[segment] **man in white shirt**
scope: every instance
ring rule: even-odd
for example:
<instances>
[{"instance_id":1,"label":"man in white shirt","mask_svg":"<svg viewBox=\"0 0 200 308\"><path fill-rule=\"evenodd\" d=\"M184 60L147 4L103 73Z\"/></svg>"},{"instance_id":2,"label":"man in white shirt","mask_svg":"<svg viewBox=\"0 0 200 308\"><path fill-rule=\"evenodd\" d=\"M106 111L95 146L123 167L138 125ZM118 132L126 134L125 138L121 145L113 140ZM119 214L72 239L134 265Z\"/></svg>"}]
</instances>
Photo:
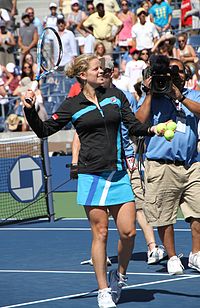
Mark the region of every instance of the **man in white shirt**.
<instances>
[{"instance_id":1,"label":"man in white shirt","mask_svg":"<svg viewBox=\"0 0 200 308\"><path fill-rule=\"evenodd\" d=\"M74 59L75 56L77 56L77 45L75 37L72 31L65 29L66 25L66 23L64 19L63 18L61 19L58 18L57 23L57 30L61 40L63 48L63 54L59 67L60 70L64 70L64 69L69 62Z\"/></svg>"},{"instance_id":2,"label":"man in white shirt","mask_svg":"<svg viewBox=\"0 0 200 308\"><path fill-rule=\"evenodd\" d=\"M139 20L138 21L134 26L133 24L132 31L133 47L138 49L139 50L147 49L151 50L157 40L158 40L159 36L158 32L155 25L151 22L150 21L146 21L146 12L143 8L139 8L136 13Z\"/></svg>"}]
</instances>

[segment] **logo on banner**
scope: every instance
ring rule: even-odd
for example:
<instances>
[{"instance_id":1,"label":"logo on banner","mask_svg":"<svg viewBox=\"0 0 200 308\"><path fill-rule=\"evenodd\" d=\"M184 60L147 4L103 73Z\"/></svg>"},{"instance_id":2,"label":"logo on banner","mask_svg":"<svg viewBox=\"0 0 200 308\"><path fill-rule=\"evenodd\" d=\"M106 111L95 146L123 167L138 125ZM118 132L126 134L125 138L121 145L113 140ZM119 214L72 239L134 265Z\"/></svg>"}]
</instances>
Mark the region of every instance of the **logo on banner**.
<instances>
[{"instance_id":1,"label":"logo on banner","mask_svg":"<svg viewBox=\"0 0 200 308\"><path fill-rule=\"evenodd\" d=\"M9 190L14 199L20 202L30 202L36 199L40 193L42 189L43 185L43 174L40 166L36 160L30 156L26 155L26 156L19 156L13 165L10 170L9 179Z\"/></svg>"}]
</instances>

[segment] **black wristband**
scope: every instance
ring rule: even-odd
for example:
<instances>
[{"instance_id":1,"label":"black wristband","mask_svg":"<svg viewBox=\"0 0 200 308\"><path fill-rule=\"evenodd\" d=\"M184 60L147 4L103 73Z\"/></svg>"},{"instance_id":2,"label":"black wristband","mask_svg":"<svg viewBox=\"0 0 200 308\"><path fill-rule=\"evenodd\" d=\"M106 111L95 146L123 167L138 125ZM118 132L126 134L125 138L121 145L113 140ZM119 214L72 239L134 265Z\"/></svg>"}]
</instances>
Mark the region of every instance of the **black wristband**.
<instances>
[{"instance_id":1,"label":"black wristband","mask_svg":"<svg viewBox=\"0 0 200 308\"><path fill-rule=\"evenodd\" d=\"M151 131L151 127L149 127L148 130L148 136L154 136L155 134L155 133Z\"/></svg>"},{"instance_id":2,"label":"black wristband","mask_svg":"<svg viewBox=\"0 0 200 308\"><path fill-rule=\"evenodd\" d=\"M183 94L181 99L178 99L179 102L183 102L186 98L185 94L184 96Z\"/></svg>"}]
</instances>

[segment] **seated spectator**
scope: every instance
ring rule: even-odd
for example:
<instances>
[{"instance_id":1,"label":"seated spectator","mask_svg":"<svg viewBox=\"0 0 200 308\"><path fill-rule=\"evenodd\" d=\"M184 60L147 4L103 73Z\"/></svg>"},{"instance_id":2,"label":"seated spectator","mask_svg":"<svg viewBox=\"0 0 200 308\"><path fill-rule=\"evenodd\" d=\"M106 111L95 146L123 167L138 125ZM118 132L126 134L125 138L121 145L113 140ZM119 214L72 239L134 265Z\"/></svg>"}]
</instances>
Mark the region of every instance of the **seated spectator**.
<instances>
[{"instance_id":1,"label":"seated spectator","mask_svg":"<svg viewBox=\"0 0 200 308\"><path fill-rule=\"evenodd\" d=\"M31 77L26 77L22 78L19 85L14 92L13 95L18 96L20 97L15 106L15 113L19 115L23 116L22 103L23 102L21 102L27 90L31 88L32 84L33 81L29 78ZM41 89L36 89L35 93L36 95L36 103L35 107L37 112L38 112L39 117L44 121L45 120L48 118L47 113L44 106L43 101L42 94L40 90Z\"/></svg>"},{"instance_id":2,"label":"seated spectator","mask_svg":"<svg viewBox=\"0 0 200 308\"><path fill-rule=\"evenodd\" d=\"M6 120L6 129L4 130L13 132L22 131L28 131L29 129L29 127L24 117L20 116L19 116L16 114L10 114Z\"/></svg>"},{"instance_id":3,"label":"seated spectator","mask_svg":"<svg viewBox=\"0 0 200 308\"><path fill-rule=\"evenodd\" d=\"M4 66L5 66L10 62L14 62L13 48L16 44L13 34L9 31L7 30L5 21L1 19L0 20L0 64Z\"/></svg>"},{"instance_id":4,"label":"seated spectator","mask_svg":"<svg viewBox=\"0 0 200 308\"><path fill-rule=\"evenodd\" d=\"M151 17L151 21L155 24L158 31L158 32L162 34L162 33L170 30L172 17L172 9L168 3L163 0L153 0L153 4L149 11Z\"/></svg>"},{"instance_id":5,"label":"seated spectator","mask_svg":"<svg viewBox=\"0 0 200 308\"><path fill-rule=\"evenodd\" d=\"M22 68L21 79L25 78L23 77L28 77L33 81L35 78L35 74L33 70L33 66L27 62L23 62L22 64Z\"/></svg>"},{"instance_id":6,"label":"seated spectator","mask_svg":"<svg viewBox=\"0 0 200 308\"><path fill-rule=\"evenodd\" d=\"M34 73L35 75L37 71L37 65L34 61L32 54L29 53L25 55L23 61L23 65L25 62L31 65Z\"/></svg>"},{"instance_id":7,"label":"seated spectator","mask_svg":"<svg viewBox=\"0 0 200 308\"><path fill-rule=\"evenodd\" d=\"M187 44L187 33L180 33L178 36L177 41L178 39L178 48L176 53L176 57L182 61L183 63L189 65L187 66L191 66L191 70L195 68L195 64L198 62L198 58L194 49L191 45Z\"/></svg>"},{"instance_id":8,"label":"seated spectator","mask_svg":"<svg viewBox=\"0 0 200 308\"><path fill-rule=\"evenodd\" d=\"M161 37L155 44L151 50L152 53L166 55L164 56L171 57L176 57L176 49L174 46L174 45L176 41L176 37L169 33L167 33L161 36Z\"/></svg>"},{"instance_id":9,"label":"seated spectator","mask_svg":"<svg viewBox=\"0 0 200 308\"><path fill-rule=\"evenodd\" d=\"M139 60L143 60L148 66L149 64L149 59L150 53L148 49L142 49L144 50L140 50L139 59Z\"/></svg>"},{"instance_id":10,"label":"seated spectator","mask_svg":"<svg viewBox=\"0 0 200 308\"><path fill-rule=\"evenodd\" d=\"M0 96L4 96L3 97L7 95L9 90L9 86L13 79L14 78L10 72L8 71L6 67L0 64Z\"/></svg>"},{"instance_id":11,"label":"seated spectator","mask_svg":"<svg viewBox=\"0 0 200 308\"><path fill-rule=\"evenodd\" d=\"M94 48L94 52L98 58L102 58L103 57L111 59L111 56L110 55L106 55L106 51L105 46L102 42L97 42Z\"/></svg>"},{"instance_id":12,"label":"seated spectator","mask_svg":"<svg viewBox=\"0 0 200 308\"><path fill-rule=\"evenodd\" d=\"M20 79L21 79L19 71L14 63L8 63L6 66L6 71L12 75L12 79L10 76L11 75L4 74L3 79L5 83L7 91L8 94L11 95L13 94L14 90L18 87Z\"/></svg>"},{"instance_id":13,"label":"seated spectator","mask_svg":"<svg viewBox=\"0 0 200 308\"><path fill-rule=\"evenodd\" d=\"M130 51L132 48L132 44L128 46L127 50L122 56L121 62L120 65L120 69L123 74L125 72L126 64L130 61L132 60L132 55L131 57Z\"/></svg>"}]
</instances>

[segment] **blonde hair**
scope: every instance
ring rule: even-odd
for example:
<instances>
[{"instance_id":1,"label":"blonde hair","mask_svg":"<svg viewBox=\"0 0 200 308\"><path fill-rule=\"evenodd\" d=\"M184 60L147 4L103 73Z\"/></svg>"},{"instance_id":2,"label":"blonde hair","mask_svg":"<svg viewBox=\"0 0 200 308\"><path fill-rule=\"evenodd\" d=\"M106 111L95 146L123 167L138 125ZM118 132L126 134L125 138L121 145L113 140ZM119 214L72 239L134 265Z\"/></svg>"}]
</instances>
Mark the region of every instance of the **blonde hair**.
<instances>
[{"instance_id":1,"label":"blonde hair","mask_svg":"<svg viewBox=\"0 0 200 308\"><path fill-rule=\"evenodd\" d=\"M83 54L75 58L75 60L68 66L66 70L66 74L69 78L73 78L76 77L79 83L83 84L84 82L80 77L80 73L85 72L88 70L90 61L94 59L97 59L97 56L95 55L87 55Z\"/></svg>"}]
</instances>

